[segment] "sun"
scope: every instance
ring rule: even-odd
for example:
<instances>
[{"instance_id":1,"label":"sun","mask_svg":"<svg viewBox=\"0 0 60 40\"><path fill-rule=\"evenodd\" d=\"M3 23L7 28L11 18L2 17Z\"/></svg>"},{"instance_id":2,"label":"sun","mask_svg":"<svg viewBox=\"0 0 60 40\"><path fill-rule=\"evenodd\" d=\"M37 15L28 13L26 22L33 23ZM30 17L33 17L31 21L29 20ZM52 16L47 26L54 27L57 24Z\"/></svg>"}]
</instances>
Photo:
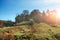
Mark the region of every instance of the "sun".
<instances>
[{"instance_id":1,"label":"sun","mask_svg":"<svg viewBox=\"0 0 60 40\"><path fill-rule=\"evenodd\" d=\"M60 10L57 10L57 12L56 17L59 18L60 18Z\"/></svg>"},{"instance_id":2,"label":"sun","mask_svg":"<svg viewBox=\"0 0 60 40\"><path fill-rule=\"evenodd\" d=\"M57 13L56 17L59 18L60 18L60 13Z\"/></svg>"}]
</instances>

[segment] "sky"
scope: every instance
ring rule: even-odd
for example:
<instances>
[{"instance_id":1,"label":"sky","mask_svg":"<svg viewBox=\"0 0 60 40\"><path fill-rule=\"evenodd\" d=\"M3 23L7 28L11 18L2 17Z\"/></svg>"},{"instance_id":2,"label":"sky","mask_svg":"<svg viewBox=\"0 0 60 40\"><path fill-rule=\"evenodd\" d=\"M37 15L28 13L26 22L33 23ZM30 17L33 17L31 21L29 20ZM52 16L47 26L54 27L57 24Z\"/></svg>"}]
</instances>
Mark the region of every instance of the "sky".
<instances>
[{"instance_id":1,"label":"sky","mask_svg":"<svg viewBox=\"0 0 60 40\"><path fill-rule=\"evenodd\" d=\"M49 10L56 9L60 9L60 0L0 0L0 20L10 20L15 21L15 19L16 15L21 14L23 10L29 10L30 12L35 9L39 9L41 11L49 9Z\"/></svg>"}]
</instances>

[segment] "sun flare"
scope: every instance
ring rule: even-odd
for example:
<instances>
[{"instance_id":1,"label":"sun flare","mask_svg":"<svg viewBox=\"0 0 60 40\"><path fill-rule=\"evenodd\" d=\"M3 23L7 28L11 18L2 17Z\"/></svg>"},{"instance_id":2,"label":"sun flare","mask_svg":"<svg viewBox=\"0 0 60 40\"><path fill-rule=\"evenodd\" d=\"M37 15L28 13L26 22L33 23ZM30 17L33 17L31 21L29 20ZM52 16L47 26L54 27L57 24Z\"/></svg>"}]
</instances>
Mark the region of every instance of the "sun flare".
<instances>
[{"instance_id":1,"label":"sun flare","mask_svg":"<svg viewBox=\"0 0 60 40\"><path fill-rule=\"evenodd\" d=\"M59 18L60 18L60 13L57 13L56 17Z\"/></svg>"},{"instance_id":2,"label":"sun flare","mask_svg":"<svg viewBox=\"0 0 60 40\"><path fill-rule=\"evenodd\" d=\"M56 17L59 18L60 18L60 10L57 10L57 12Z\"/></svg>"}]
</instances>

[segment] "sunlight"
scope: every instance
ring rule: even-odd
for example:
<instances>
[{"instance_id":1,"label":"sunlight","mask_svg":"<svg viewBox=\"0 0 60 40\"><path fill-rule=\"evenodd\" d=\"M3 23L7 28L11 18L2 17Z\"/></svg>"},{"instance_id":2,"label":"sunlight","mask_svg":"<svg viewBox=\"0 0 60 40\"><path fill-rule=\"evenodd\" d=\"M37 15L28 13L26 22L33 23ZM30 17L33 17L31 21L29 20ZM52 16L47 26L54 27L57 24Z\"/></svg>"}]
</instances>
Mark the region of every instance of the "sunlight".
<instances>
[{"instance_id":1,"label":"sunlight","mask_svg":"<svg viewBox=\"0 0 60 40\"><path fill-rule=\"evenodd\" d=\"M57 10L57 12L56 17L59 18L60 18L60 10Z\"/></svg>"},{"instance_id":2,"label":"sunlight","mask_svg":"<svg viewBox=\"0 0 60 40\"><path fill-rule=\"evenodd\" d=\"M57 13L56 17L57 15L57 18L60 18L60 13Z\"/></svg>"}]
</instances>

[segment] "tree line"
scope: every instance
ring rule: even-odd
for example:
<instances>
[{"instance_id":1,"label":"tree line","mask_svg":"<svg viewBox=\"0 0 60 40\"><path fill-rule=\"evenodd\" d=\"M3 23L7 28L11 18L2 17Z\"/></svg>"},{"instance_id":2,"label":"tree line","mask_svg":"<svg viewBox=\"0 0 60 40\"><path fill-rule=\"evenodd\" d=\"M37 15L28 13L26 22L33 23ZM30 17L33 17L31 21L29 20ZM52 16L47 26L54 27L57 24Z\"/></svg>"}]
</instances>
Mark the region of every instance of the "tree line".
<instances>
[{"instance_id":1,"label":"tree line","mask_svg":"<svg viewBox=\"0 0 60 40\"><path fill-rule=\"evenodd\" d=\"M52 11L48 10L47 11L42 11L42 12L39 10L37 9L32 10L30 13L29 10L23 10L23 12L19 14L15 17L15 22L10 21L9 19L8 21L5 21L3 23L4 26L13 26L17 24L20 25L20 24L28 24L28 25L32 25L33 23L40 23L43 22L48 24L58 24L59 23L60 24L60 21L59 21L60 19L58 20L58 19L56 19L56 14L57 14L56 10L52 10ZM0 24L1 24L1 23ZM1 25L0 26L1 26Z\"/></svg>"},{"instance_id":2,"label":"tree line","mask_svg":"<svg viewBox=\"0 0 60 40\"><path fill-rule=\"evenodd\" d=\"M58 23L58 20L56 20L56 14L57 14L56 10L52 10L52 11L49 10L40 12L38 9L35 9L31 12L28 11L30 10L22 10L24 11L20 14L19 14L15 17L15 21L16 23L20 23L24 21L30 21L31 18L35 23L41 23L42 22L50 24L54 24Z\"/></svg>"}]
</instances>

